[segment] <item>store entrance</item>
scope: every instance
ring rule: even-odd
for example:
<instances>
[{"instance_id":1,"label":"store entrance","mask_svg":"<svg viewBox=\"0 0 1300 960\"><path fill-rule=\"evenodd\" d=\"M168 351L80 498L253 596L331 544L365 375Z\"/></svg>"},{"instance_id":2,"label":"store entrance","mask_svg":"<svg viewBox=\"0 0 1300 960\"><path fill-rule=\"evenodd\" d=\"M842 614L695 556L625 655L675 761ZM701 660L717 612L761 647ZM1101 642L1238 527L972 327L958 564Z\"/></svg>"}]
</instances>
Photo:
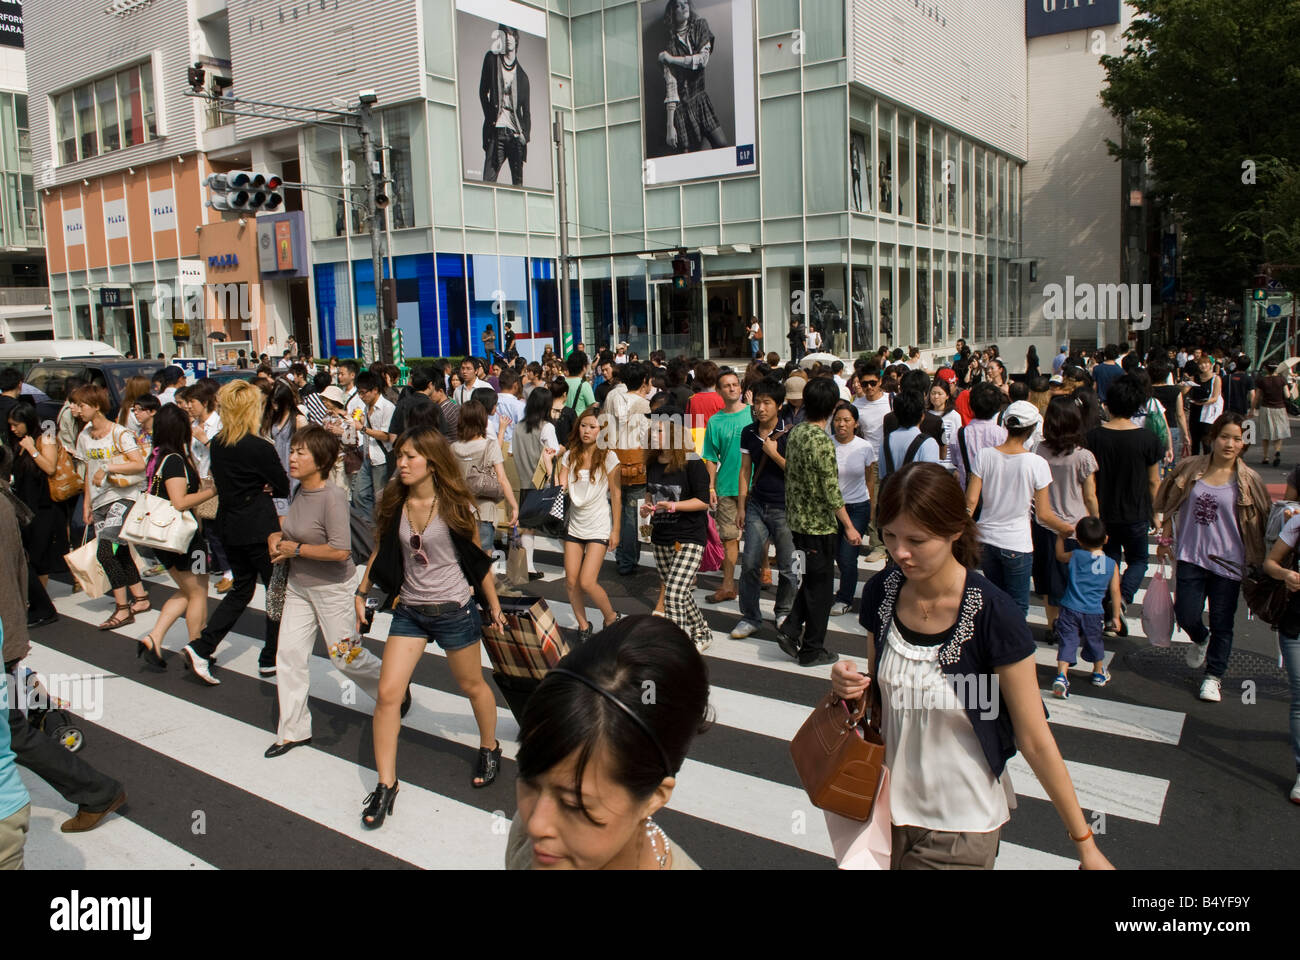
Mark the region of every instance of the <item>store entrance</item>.
<instances>
[{"instance_id":1,"label":"store entrance","mask_svg":"<svg viewBox=\"0 0 1300 960\"><path fill-rule=\"evenodd\" d=\"M658 349L663 350L670 358L681 355L704 357L704 324L698 287L688 286L682 289L675 289L671 280L652 282L654 302L654 314L657 324L655 341Z\"/></svg>"},{"instance_id":2,"label":"store entrance","mask_svg":"<svg viewBox=\"0 0 1300 960\"><path fill-rule=\"evenodd\" d=\"M751 318L758 316L759 310L756 301L757 277L733 277L707 281L705 299L708 321L709 358L748 361L750 354L747 331Z\"/></svg>"}]
</instances>

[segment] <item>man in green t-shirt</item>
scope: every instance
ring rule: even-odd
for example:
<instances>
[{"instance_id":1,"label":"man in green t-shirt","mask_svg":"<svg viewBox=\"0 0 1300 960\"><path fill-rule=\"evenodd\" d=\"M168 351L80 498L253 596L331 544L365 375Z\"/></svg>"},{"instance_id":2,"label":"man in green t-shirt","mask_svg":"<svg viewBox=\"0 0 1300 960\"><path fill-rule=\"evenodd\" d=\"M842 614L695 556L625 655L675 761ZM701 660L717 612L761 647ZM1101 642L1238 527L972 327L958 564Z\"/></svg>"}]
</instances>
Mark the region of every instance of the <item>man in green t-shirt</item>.
<instances>
[{"instance_id":1,"label":"man in green t-shirt","mask_svg":"<svg viewBox=\"0 0 1300 960\"><path fill-rule=\"evenodd\" d=\"M718 376L717 389L724 403L723 409L709 419L705 432L702 454L710 479L710 502L724 549L721 587L706 599L713 604L737 598L735 569L739 553L739 473L742 454L740 439L742 430L753 422L751 409L743 403L740 379L734 371L727 369Z\"/></svg>"},{"instance_id":2,"label":"man in green t-shirt","mask_svg":"<svg viewBox=\"0 0 1300 960\"><path fill-rule=\"evenodd\" d=\"M568 390L566 404L573 409L577 417L581 417L586 407L594 404L595 400L591 385L584 376L588 361L586 355L580 351L576 351L567 358L566 367L569 375L566 379Z\"/></svg>"}]
</instances>

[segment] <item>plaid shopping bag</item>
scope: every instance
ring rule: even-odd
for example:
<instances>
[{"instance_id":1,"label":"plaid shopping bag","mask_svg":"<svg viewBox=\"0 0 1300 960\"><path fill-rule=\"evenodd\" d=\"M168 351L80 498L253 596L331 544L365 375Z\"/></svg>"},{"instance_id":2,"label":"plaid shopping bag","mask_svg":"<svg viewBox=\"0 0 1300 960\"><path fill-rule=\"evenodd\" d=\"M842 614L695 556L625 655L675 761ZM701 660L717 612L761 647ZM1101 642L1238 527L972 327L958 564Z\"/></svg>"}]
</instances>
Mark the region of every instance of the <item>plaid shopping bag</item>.
<instances>
[{"instance_id":1,"label":"plaid shopping bag","mask_svg":"<svg viewBox=\"0 0 1300 960\"><path fill-rule=\"evenodd\" d=\"M502 611L507 625L504 636L495 630L484 628L483 640L495 671L510 677L540 679L570 651L545 600L541 598L504 596L500 598Z\"/></svg>"}]
</instances>

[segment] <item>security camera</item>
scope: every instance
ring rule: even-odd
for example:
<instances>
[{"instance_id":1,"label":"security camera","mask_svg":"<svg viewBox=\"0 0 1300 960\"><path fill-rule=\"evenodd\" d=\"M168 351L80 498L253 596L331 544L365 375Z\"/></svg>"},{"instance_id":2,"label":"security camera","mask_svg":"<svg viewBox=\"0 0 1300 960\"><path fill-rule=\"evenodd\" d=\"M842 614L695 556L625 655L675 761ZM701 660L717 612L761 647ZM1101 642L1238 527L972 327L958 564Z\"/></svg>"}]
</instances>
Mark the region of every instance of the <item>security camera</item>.
<instances>
[{"instance_id":1,"label":"security camera","mask_svg":"<svg viewBox=\"0 0 1300 960\"><path fill-rule=\"evenodd\" d=\"M360 103L364 105L372 105L377 103L378 99L377 95L373 89L359 91L358 95Z\"/></svg>"},{"instance_id":2,"label":"security camera","mask_svg":"<svg viewBox=\"0 0 1300 960\"><path fill-rule=\"evenodd\" d=\"M88 179L83 179L83 184L85 187L89 187L90 183Z\"/></svg>"},{"instance_id":3,"label":"security camera","mask_svg":"<svg viewBox=\"0 0 1300 960\"><path fill-rule=\"evenodd\" d=\"M246 225L246 218L241 216L238 221L241 228Z\"/></svg>"}]
</instances>

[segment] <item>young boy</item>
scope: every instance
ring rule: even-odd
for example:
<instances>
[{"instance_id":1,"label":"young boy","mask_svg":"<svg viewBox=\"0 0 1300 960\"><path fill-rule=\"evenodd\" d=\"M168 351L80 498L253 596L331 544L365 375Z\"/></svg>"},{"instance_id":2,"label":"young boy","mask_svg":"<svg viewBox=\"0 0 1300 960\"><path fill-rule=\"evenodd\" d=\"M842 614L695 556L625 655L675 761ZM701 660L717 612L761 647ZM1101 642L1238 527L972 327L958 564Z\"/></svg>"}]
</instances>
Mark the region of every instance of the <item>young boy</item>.
<instances>
[{"instance_id":1,"label":"young boy","mask_svg":"<svg viewBox=\"0 0 1300 960\"><path fill-rule=\"evenodd\" d=\"M1105 653L1102 640L1103 598L1109 591L1115 622L1119 619L1121 608L1118 563L1103 552L1107 539L1104 523L1098 518L1089 516L1081 519L1075 529L1075 537L1083 549L1068 552L1059 533L1055 544L1058 561L1069 565L1067 589L1063 596L1056 628L1059 643L1058 658L1058 674L1053 684L1054 696L1063 700L1069 696L1068 668L1074 665L1081 644L1083 659L1094 664L1093 686L1104 686L1111 680L1104 663Z\"/></svg>"}]
</instances>

